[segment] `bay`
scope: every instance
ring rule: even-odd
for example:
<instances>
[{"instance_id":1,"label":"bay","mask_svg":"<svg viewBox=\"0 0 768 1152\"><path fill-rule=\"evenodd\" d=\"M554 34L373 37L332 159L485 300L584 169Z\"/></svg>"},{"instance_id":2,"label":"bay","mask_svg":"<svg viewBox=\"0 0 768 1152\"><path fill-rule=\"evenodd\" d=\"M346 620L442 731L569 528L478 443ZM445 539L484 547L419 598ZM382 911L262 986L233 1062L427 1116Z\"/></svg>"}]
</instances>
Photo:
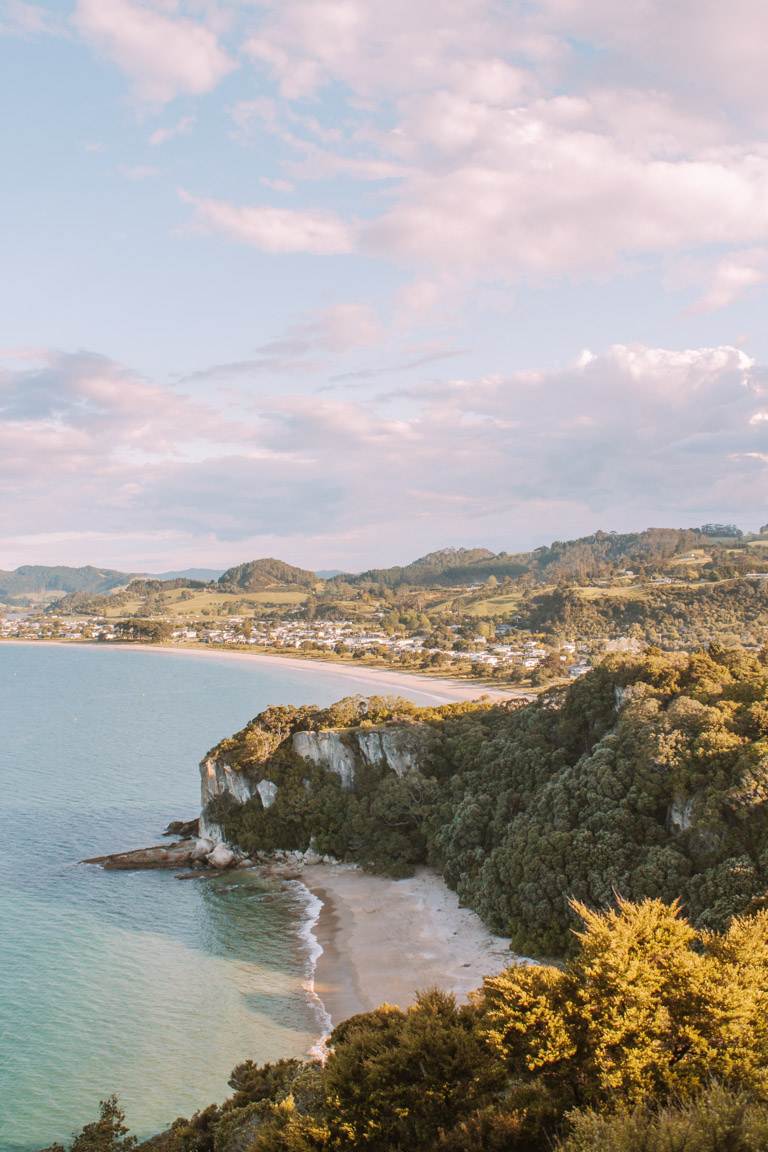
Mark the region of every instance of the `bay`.
<instances>
[{"instance_id":1,"label":"bay","mask_svg":"<svg viewBox=\"0 0 768 1152\"><path fill-rule=\"evenodd\" d=\"M227 1076L236 1062L305 1054L318 1035L318 1016L304 989L308 973L305 897L299 889L269 884L250 873L229 874L209 880L180 881L165 872L108 873L78 863L82 858L154 843L169 820L197 816L199 806L198 762L209 747L271 703L327 703L354 692L371 693L370 680L274 662L218 659L207 654L0 643L0 1152L27 1152L62 1139L95 1115L99 1100L117 1091L133 1132L144 1137L228 1093Z\"/></svg>"}]
</instances>

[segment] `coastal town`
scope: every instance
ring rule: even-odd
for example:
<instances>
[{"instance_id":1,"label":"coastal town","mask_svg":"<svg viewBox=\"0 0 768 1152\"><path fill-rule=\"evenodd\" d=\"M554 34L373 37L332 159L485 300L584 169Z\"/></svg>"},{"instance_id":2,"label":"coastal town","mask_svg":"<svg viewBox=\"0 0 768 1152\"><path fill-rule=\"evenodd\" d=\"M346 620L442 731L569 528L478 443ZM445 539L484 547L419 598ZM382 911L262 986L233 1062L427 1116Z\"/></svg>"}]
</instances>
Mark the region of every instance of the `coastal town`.
<instances>
[{"instance_id":1,"label":"coastal town","mask_svg":"<svg viewBox=\"0 0 768 1152\"><path fill-rule=\"evenodd\" d=\"M235 615L224 621L169 623L165 621L135 623L130 620L9 612L0 621L0 640L116 643L137 642L206 647L322 657L339 661L354 660L403 669L407 668L506 681L543 683L547 680L578 677L589 670L594 644L565 642L555 647L533 638L521 638L504 623L474 631L458 624L444 626L437 636L426 632L404 635L387 631L375 617L364 624L357 620L306 620L293 613L268 622Z\"/></svg>"}]
</instances>

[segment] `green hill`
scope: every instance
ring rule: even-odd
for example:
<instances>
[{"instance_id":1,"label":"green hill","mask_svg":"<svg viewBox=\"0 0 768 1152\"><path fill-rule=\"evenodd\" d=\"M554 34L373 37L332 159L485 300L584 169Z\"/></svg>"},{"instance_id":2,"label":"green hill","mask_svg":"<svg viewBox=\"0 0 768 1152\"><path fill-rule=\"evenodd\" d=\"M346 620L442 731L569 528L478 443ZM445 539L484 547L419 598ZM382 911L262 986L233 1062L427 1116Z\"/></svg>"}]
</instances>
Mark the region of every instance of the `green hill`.
<instances>
[{"instance_id":1,"label":"green hill","mask_svg":"<svg viewBox=\"0 0 768 1152\"><path fill-rule=\"evenodd\" d=\"M597 532L589 536L570 541L557 541L529 552L496 554L485 548L450 548L432 552L408 565L369 570L356 577L344 577L350 583L378 583L391 587L440 585L453 586L481 583L491 577L501 580L526 574L550 582L560 579L587 580L610 575L628 566L646 571L658 569L673 558L697 548L704 548L711 552L743 545L740 537L715 537L703 529L650 529L635 533Z\"/></svg>"},{"instance_id":2,"label":"green hill","mask_svg":"<svg viewBox=\"0 0 768 1152\"><path fill-rule=\"evenodd\" d=\"M218 581L220 586L245 591L260 591L286 585L314 588L318 578L314 572L302 569L273 558L264 558L239 565L225 571Z\"/></svg>"},{"instance_id":3,"label":"green hill","mask_svg":"<svg viewBox=\"0 0 768 1152\"><path fill-rule=\"evenodd\" d=\"M426 555L405 566L397 566L390 568L369 570L356 577L344 577L348 582L357 583L373 582L390 586L427 584L439 582L449 574L485 560L494 560L494 554L486 548L446 548Z\"/></svg>"}]
</instances>

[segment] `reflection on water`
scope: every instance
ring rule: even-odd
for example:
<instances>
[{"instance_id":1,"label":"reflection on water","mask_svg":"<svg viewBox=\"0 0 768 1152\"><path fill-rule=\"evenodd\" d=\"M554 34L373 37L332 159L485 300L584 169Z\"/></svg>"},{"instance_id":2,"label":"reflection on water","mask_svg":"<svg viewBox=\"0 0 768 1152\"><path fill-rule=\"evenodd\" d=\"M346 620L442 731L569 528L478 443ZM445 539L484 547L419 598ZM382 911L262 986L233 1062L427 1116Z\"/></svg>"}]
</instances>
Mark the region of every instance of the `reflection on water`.
<instances>
[{"instance_id":1,"label":"reflection on water","mask_svg":"<svg viewBox=\"0 0 768 1152\"><path fill-rule=\"evenodd\" d=\"M236 1062L304 1053L315 1037L318 1021L302 989L307 956L298 934L303 905L298 893L267 884L248 872L183 882L164 872L109 873L76 863L84 857L155 842L168 819L193 816L198 806L197 762L207 748L271 702L329 702L350 691L348 682L300 671L184 657L92 649L0 646L0 1152L27 1152L68 1134L94 1114L99 1099L118 1090L134 1130L147 1134L227 1093L227 1075Z\"/></svg>"}]
</instances>

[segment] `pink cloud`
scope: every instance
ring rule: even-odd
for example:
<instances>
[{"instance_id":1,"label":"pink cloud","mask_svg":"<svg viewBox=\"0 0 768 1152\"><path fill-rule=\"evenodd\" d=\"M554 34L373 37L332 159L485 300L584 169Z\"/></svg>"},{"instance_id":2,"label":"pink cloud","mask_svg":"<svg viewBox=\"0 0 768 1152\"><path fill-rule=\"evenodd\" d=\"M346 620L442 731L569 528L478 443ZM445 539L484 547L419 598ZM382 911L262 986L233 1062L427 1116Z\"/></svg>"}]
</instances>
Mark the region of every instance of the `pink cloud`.
<instances>
[{"instance_id":1,"label":"pink cloud","mask_svg":"<svg viewBox=\"0 0 768 1152\"><path fill-rule=\"evenodd\" d=\"M156 8L126 0L78 0L73 19L76 31L100 53L112 60L132 81L139 96L150 103L164 103L181 94L201 94L211 91L236 65L219 43L214 31L197 21L166 14Z\"/></svg>"},{"instance_id":2,"label":"pink cloud","mask_svg":"<svg viewBox=\"0 0 768 1152\"><path fill-rule=\"evenodd\" d=\"M319 210L296 210L270 207L265 205L238 206L222 200L199 197L182 190L178 193L183 201L193 207L198 222L205 227L268 252L283 253L339 254L351 252L354 248L356 227L333 213Z\"/></svg>"}]
</instances>

